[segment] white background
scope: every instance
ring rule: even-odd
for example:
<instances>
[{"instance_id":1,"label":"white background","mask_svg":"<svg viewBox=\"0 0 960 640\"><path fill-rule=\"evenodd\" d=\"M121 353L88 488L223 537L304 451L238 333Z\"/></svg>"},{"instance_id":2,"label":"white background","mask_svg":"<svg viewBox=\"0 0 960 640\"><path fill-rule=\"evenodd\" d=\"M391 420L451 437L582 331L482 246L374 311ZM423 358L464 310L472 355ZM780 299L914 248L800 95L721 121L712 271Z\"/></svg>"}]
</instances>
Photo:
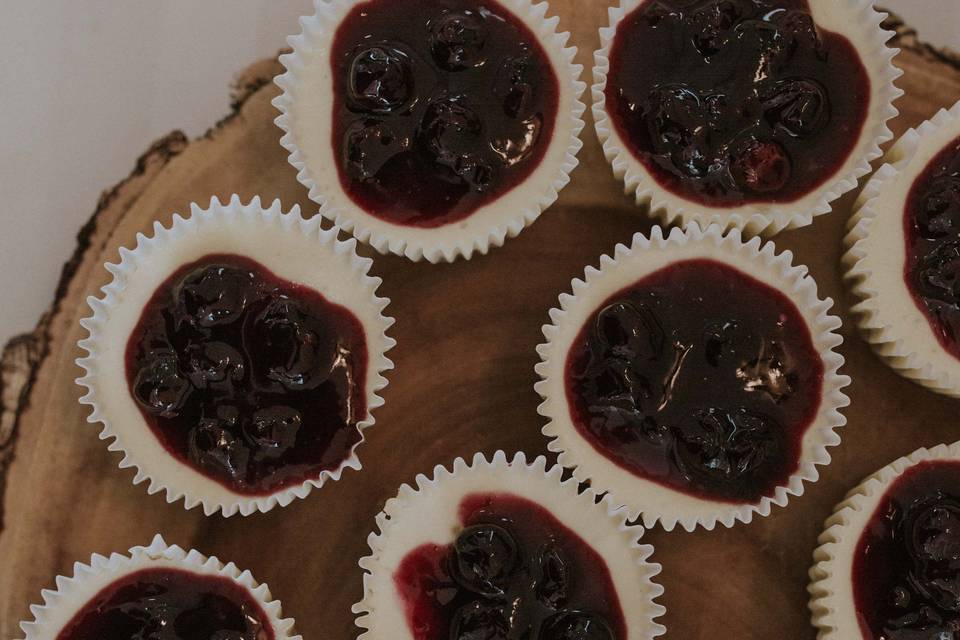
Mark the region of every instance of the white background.
<instances>
[{"instance_id":1,"label":"white background","mask_svg":"<svg viewBox=\"0 0 960 640\"><path fill-rule=\"evenodd\" d=\"M30 330L51 299L62 264L74 249L76 233L94 209L99 193L128 174L136 157L155 139L178 127L195 137L227 112L227 86L233 75L248 63L276 52L285 43L285 36L298 31L297 16L311 11L312 0L0 0L0 197L0 301L0 344L13 334ZM960 0L888 0L883 4L897 11L929 42L960 48Z\"/></svg>"}]
</instances>

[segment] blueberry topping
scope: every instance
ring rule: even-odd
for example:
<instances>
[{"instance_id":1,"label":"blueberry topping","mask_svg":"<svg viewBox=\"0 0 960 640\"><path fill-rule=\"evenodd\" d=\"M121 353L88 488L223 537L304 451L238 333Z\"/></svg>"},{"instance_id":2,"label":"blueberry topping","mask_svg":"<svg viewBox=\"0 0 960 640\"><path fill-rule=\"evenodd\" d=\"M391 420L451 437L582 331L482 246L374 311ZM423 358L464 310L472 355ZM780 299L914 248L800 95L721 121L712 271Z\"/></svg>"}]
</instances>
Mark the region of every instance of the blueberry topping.
<instances>
[{"instance_id":1,"label":"blueberry topping","mask_svg":"<svg viewBox=\"0 0 960 640\"><path fill-rule=\"evenodd\" d=\"M480 601L476 601L461 608L456 614L451 625L450 640L512 640L510 635L511 627L508 608L504 605L488 604Z\"/></svg>"},{"instance_id":2,"label":"blueberry topping","mask_svg":"<svg viewBox=\"0 0 960 640\"><path fill-rule=\"evenodd\" d=\"M502 100L504 113L511 119L525 120L536 114L536 105L537 69L532 53L528 48L524 48L518 55L508 57L501 63L495 81L494 92L497 97Z\"/></svg>"},{"instance_id":3,"label":"blueberry topping","mask_svg":"<svg viewBox=\"0 0 960 640\"><path fill-rule=\"evenodd\" d=\"M673 169L689 177L703 177L719 168L713 135L713 125L721 119L726 108L726 96L715 94L702 95L690 86L682 84L660 86L652 91L643 103L642 117L644 122L644 132L651 148L668 160Z\"/></svg>"},{"instance_id":4,"label":"blueberry topping","mask_svg":"<svg viewBox=\"0 0 960 640\"><path fill-rule=\"evenodd\" d=\"M960 504L941 495L916 504L905 514L903 523L906 552L912 561L913 568L910 582L919 595L936 605L940 609L960 614Z\"/></svg>"},{"instance_id":5,"label":"blueberry topping","mask_svg":"<svg viewBox=\"0 0 960 640\"><path fill-rule=\"evenodd\" d=\"M713 95L701 96L699 92L686 85L668 85L652 90L643 104L643 116L647 138L651 147L670 160L671 166L678 172L691 177L704 176L717 166L711 134L710 124L722 116L724 105L724 96Z\"/></svg>"},{"instance_id":6,"label":"blueberry topping","mask_svg":"<svg viewBox=\"0 0 960 640\"><path fill-rule=\"evenodd\" d=\"M910 187L903 213L903 225L906 253L905 282L917 306L926 317L935 337L946 352L960 359L960 267L960 137L946 144L917 176Z\"/></svg>"},{"instance_id":7,"label":"blueberry topping","mask_svg":"<svg viewBox=\"0 0 960 640\"><path fill-rule=\"evenodd\" d=\"M814 51L822 59L821 49L823 45L815 22L809 12L797 9L792 9L773 13L772 20L777 26L780 31L790 42L794 49L801 48Z\"/></svg>"},{"instance_id":8,"label":"blueberry topping","mask_svg":"<svg viewBox=\"0 0 960 640\"><path fill-rule=\"evenodd\" d=\"M953 304L960 300L960 243L960 239L955 239L942 243L920 260L915 270L917 286L921 294L927 298Z\"/></svg>"},{"instance_id":9,"label":"blueberry topping","mask_svg":"<svg viewBox=\"0 0 960 640\"><path fill-rule=\"evenodd\" d=\"M739 23L735 29L735 42L730 48L737 56L740 73L751 73L751 80L761 78L781 75L786 67L793 49L791 42L777 25L765 19L749 19Z\"/></svg>"},{"instance_id":10,"label":"blueberry topping","mask_svg":"<svg viewBox=\"0 0 960 640\"><path fill-rule=\"evenodd\" d=\"M765 93L763 102L764 116L771 125L784 131L792 137L801 138L814 135L822 130L829 118L829 98L822 85L811 79L790 79L779 81Z\"/></svg>"},{"instance_id":11,"label":"blueberry topping","mask_svg":"<svg viewBox=\"0 0 960 640\"><path fill-rule=\"evenodd\" d=\"M655 88L648 95L643 107L642 114L647 128L651 145L658 153L672 153L674 149L686 147L693 143L695 132L703 123L705 111L699 92L684 84L673 84Z\"/></svg>"},{"instance_id":12,"label":"blueberry topping","mask_svg":"<svg viewBox=\"0 0 960 640\"><path fill-rule=\"evenodd\" d=\"M933 180L920 207L916 213L916 225L922 237L929 240L960 236L960 175L946 175Z\"/></svg>"},{"instance_id":13,"label":"blueberry topping","mask_svg":"<svg viewBox=\"0 0 960 640\"><path fill-rule=\"evenodd\" d=\"M505 585L518 561L518 554L516 542L508 531L495 525L478 525L464 529L453 544L451 565L453 578L463 587L475 593L490 596L501 594Z\"/></svg>"},{"instance_id":14,"label":"blueberry topping","mask_svg":"<svg viewBox=\"0 0 960 640\"><path fill-rule=\"evenodd\" d=\"M847 38L835 33L820 32L805 1L774 2L770 0L652 0L641 4L619 22L610 53L610 66L605 91L607 111L621 140L661 187L687 200L717 208L733 208L754 203L793 202L815 190L842 168L858 142L871 100L870 81L859 55Z\"/></svg>"},{"instance_id":15,"label":"blueberry topping","mask_svg":"<svg viewBox=\"0 0 960 640\"><path fill-rule=\"evenodd\" d=\"M233 322L238 319L246 307L254 288L253 274L244 270L222 265L210 265L198 269L183 279L176 294L179 304L179 309L186 321L200 328L207 328Z\"/></svg>"},{"instance_id":16,"label":"blueberry topping","mask_svg":"<svg viewBox=\"0 0 960 640\"><path fill-rule=\"evenodd\" d=\"M951 640L960 636L960 621L948 622L934 611L928 608L922 608L917 612L904 617L893 622L891 626L885 631L884 636L887 640Z\"/></svg>"},{"instance_id":17,"label":"blueberry topping","mask_svg":"<svg viewBox=\"0 0 960 640\"><path fill-rule=\"evenodd\" d=\"M91 598L55 636L48 636L56 640L123 639L150 640L272 640L274 636L267 615L244 587L227 578L178 569L156 568L135 571L116 579Z\"/></svg>"},{"instance_id":18,"label":"blueberry topping","mask_svg":"<svg viewBox=\"0 0 960 640\"><path fill-rule=\"evenodd\" d=\"M357 424L366 414L364 386L367 359L362 325L349 311L331 303L311 289L282 280L254 261L234 255L211 255L181 268L156 289L126 345L126 373L130 392L140 408L146 423L167 451L199 472L238 493L264 496L341 465L359 439Z\"/></svg>"},{"instance_id":19,"label":"blueberry topping","mask_svg":"<svg viewBox=\"0 0 960 640\"><path fill-rule=\"evenodd\" d=\"M669 26L675 27L682 20L684 13L681 9L661 0L652 0L644 13L639 18L647 27L654 28L669 28Z\"/></svg>"},{"instance_id":20,"label":"blueberry topping","mask_svg":"<svg viewBox=\"0 0 960 640\"><path fill-rule=\"evenodd\" d=\"M290 391L309 391L326 382L337 362L339 354L336 337L322 320L306 312L297 301L287 298L279 298L270 304L258 317L255 322L256 331L252 339L263 341L266 359L262 364L268 379L278 383Z\"/></svg>"},{"instance_id":21,"label":"blueberry topping","mask_svg":"<svg viewBox=\"0 0 960 640\"><path fill-rule=\"evenodd\" d=\"M148 353L142 367L137 374L133 386L134 397L145 410L152 414L167 418L177 416L189 397L191 391L190 382L179 370L176 354L170 351Z\"/></svg>"},{"instance_id":22,"label":"blueberry topping","mask_svg":"<svg viewBox=\"0 0 960 640\"><path fill-rule=\"evenodd\" d=\"M719 367L725 364L739 365L746 358L751 358L761 351L762 347L761 342L744 323L735 319L725 319L708 323L702 334L705 360L711 367Z\"/></svg>"},{"instance_id":23,"label":"blueberry topping","mask_svg":"<svg viewBox=\"0 0 960 640\"><path fill-rule=\"evenodd\" d=\"M482 191L491 185L496 175L496 168L480 154L485 143L483 122L464 96L452 96L434 100L427 109L418 136L426 152L433 162L447 169L474 191Z\"/></svg>"},{"instance_id":24,"label":"blueberry topping","mask_svg":"<svg viewBox=\"0 0 960 640\"><path fill-rule=\"evenodd\" d=\"M297 410L289 406L277 405L258 410L244 429L249 438L259 449L260 454L266 457L275 458L280 457L295 445L297 436L303 422L303 418Z\"/></svg>"},{"instance_id":25,"label":"blueberry topping","mask_svg":"<svg viewBox=\"0 0 960 640\"><path fill-rule=\"evenodd\" d=\"M737 371L737 376L743 383L743 389L748 392L762 392L767 394L773 401L778 403L787 399L793 392L793 376L782 360L782 356L773 344L771 348L773 353L763 353L759 356L743 364Z\"/></svg>"},{"instance_id":26,"label":"blueberry topping","mask_svg":"<svg viewBox=\"0 0 960 640\"><path fill-rule=\"evenodd\" d=\"M599 312L595 323L597 339L615 355L634 359L655 359L661 357L665 350L666 334L658 318L648 306L635 303L629 300L621 300L606 307Z\"/></svg>"},{"instance_id":27,"label":"blueberry topping","mask_svg":"<svg viewBox=\"0 0 960 640\"><path fill-rule=\"evenodd\" d=\"M741 0L712 0L691 13L690 21L695 31L693 42L699 52L705 57L709 57L719 52L727 42L731 32L740 20L747 14Z\"/></svg>"},{"instance_id":28,"label":"blueberry topping","mask_svg":"<svg viewBox=\"0 0 960 640\"><path fill-rule=\"evenodd\" d=\"M951 461L927 461L908 467L886 490L865 526L854 553L852 570L854 599L867 636L894 640L936 640L956 637L960 630L960 477L960 466Z\"/></svg>"},{"instance_id":29,"label":"blueberry topping","mask_svg":"<svg viewBox=\"0 0 960 640\"><path fill-rule=\"evenodd\" d=\"M547 545L540 550L537 560L539 571L536 581L536 595L540 602L554 609L558 609L566 605L570 588L571 570L569 562L561 548L556 545Z\"/></svg>"},{"instance_id":30,"label":"blueberry topping","mask_svg":"<svg viewBox=\"0 0 960 640\"><path fill-rule=\"evenodd\" d=\"M756 477L775 458L780 445L778 438L783 429L778 423L768 416L745 409L732 410L712 408L696 413L697 429L678 430L675 453L676 463L690 482L699 485L728 487L728 494L734 495L741 491L748 496L753 490Z\"/></svg>"},{"instance_id":31,"label":"blueberry topping","mask_svg":"<svg viewBox=\"0 0 960 640\"><path fill-rule=\"evenodd\" d=\"M560 92L554 68L535 34L523 22L495 0L367 0L345 16L332 42L333 78L333 132L331 139L341 187L354 203L369 214L395 224L432 228L459 222L506 194L530 177L547 152L557 119Z\"/></svg>"},{"instance_id":32,"label":"blueberry topping","mask_svg":"<svg viewBox=\"0 0 960 640\"><path fill-rule=\"evenodd\" d=\"M406 54L398 48L388 45L362 47L354 57L349 70L348 97L360 109L376 113L389 112L403 106L410 98L413 91L409 60Z\"/></svg>"},{"instance_id":33,"label":"blueberry topping","mask_svg":"<svg viewBox=\"0 0 960 640\"><path fill-rule=\"evenodd\" d=\"M435 61L443 70L455 72L478 66L484 62L483 53L486 36L486 28L483 22L473 11L448 11L431 20L429 25L430 35L430 46Z\"/></svg>"},{"instance_id":34,"label":"blueberry topping","mask_svg":"<svg viewBox=\"0 0 960 640\"><path fill-rule=\"evenodd\" d=\"M593 368L589 373L591 380L585 387L586 394L592 399L588 407L590 414L598 420L601 428L621 441L633 441L642 437L657 441L661 440L666 434L654 416L655 408L662 399L662 389L655 387L650 378L624 359L612 359Z\"/></svg>"},{"instance_id":35,"label":"blueberry topping","mask_svg":"<svg viewBox=\"0 0 960 640\"><path fill-rule=\"evenodd\" d=\"M700 497L740 502L766 495L793 473L801 435L816 415L822 383L822 364L799 310L783 294L731 267L709 260L680 261L653 273L608 299L584 325L568 352L565 379L573 422L579 433L616 464L637 475Z\"/></svg>"},{"instance_id":36,"label":"blueberry topping","mask_svg":"<svg viewBox=\"0 0 960 640\"><path fill-rule=\"evenodd\" d=\"M191 433L189 455L191 461L219 476L224 476L238 484L244 484L250 458L250 449L229 428L231 419L224 420L219 417L211 419L203 419Z\"/></svg>"},{"instance_id":37,"label":"blueberry topping","mask_svg":"<svg viewBox=\"0 0 960 640\"><path fill-rule=\"evenodd\" d=\"M574 611L559 613L547 620L539 635L539 640L614 640L614 635L603 619L585 612Z\"/></svg>"},{"instance_id":38,"label":"blueberry topping","mask_svg":"<svg viewBox=\"0 0 960 640\"><path fill-rule=\"evenodd\" d=\"M160 627L157 640L169 638L172 640L241 640L245 638L247 631L243 630L243 624L238 624L237 614L241 614L233 597L225 593L208 593L203 595L203 600L200 606L180 612L172 611L170 606L162 607L174 618L167 629ZM149 635L142 640L154 640ZM171 629L176 635L170 638ZM266 640L266 638L259 638L256 640Z\"/></svg>"},{"instance_id":39,"label":"blueberry topping","mask_svg":"<svg viewBox=\"0 0 960 640\"><path fill-rule=\"evenodd\" d=\"M791 176L791 164L784 148L778 142L754 140L746 141L731 157L731 171L736 183L746 190L757 193L767 193L779 191L786 185Z\"/></svg>"},{"instance_id":40,"label":"blueberry topping","mask_svg":"<svg viewBox=\"0 0 960 640\"><path fill-rule=\"evenodd\" d=\"M231 390L233 383L242 381L246 374L246 367L242 354L228 343L212 341L192 344L188 346L185 352L187 362L186 371L190 381L196 389L213 389L227 391Z\"/></svg>"},{"instance_id":41,"label":"blueberry topping","mask_svg":"<svg viewBox=\"0 0 960 640\"><path fill-rule=\"evenodd\" d=\"M367 118L354 121L348 128L344 136L343 151L343 163L351 177L359 181L367 181L376 179L384 167L392 160L409 147L409 141L400 138L384 122Z\"/></svg>"}]
</instances>

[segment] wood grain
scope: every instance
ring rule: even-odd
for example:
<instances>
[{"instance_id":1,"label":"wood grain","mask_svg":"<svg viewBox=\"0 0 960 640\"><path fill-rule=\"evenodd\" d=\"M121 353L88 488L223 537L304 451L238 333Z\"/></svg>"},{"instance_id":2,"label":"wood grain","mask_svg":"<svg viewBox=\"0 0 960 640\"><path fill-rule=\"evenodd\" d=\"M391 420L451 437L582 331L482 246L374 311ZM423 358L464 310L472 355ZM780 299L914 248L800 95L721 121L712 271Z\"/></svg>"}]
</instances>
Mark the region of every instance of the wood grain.
<instances>
[{"instance_id":1,"label":"wood grain","mask_svg":"<svg viewBox=\"0 0 960 640\"><path fill-rule=\"evenodd\" d=\"M138 162L134 173L102 198L67 265L53 305L32 334L14 341L5 351L0 380L0 485L4 525L0 538L0 638L16 637L18 623L57 574L71 573L72 562L147 542L158 531L170 541L233 560L270 585L307 639L356 637L350 607L362 594L357 560L367 552L365 538L382 503L417 474L459 456L499 449L546 453L533 385L539 331L557 297L585 267L650 224L613 179L591 127L586 128L582 164L557 204L527 231L488 256L446 265L413 264L396 257L377 257L375 267L397 323L391 333L398 341L385 406L360 453L365 468L286 508L246 519L207 518L131 485L132 472L117 470L118 457L107 452L77 401L79 320L87 313L83 300L109 280L101 265L158 219L168 224L172 214L212 195L275 198L315 211L285 160L269 101L278 91L269 81L280 68L273 60L257 63L239 77L231 115L197 141L176 132L155 144ZM669 639L715 638L718 623L728 639L813 639L806 606L806 573L822 522L842 495L868 473L917 447L958 440L957 403L905 382L876 359L854 331L839 274L842 230L852 202L849 196L808 228L779 235L775 242L810 267L824 295L833 297L844 320L846 371L854 380L844 441L822 480L788 506L753 524L715 532L679 533L649 532L663 570ZM913 32L893 20L903 51L896 63L907 72L899 84L908 91L894 128L898 134L960 98L960 59L922 44ZM606 2L559 1L562 24L571 29L588 75Z\"/></svg>"}]
</instances>

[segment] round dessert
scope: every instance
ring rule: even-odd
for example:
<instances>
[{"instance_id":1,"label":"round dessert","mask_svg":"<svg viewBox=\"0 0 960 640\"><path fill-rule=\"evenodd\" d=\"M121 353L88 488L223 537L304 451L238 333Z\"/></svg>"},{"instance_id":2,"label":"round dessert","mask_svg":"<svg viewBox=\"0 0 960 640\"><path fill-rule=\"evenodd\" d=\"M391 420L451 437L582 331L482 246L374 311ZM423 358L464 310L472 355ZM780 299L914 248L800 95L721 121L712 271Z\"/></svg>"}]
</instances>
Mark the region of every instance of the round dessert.
<instances>
[{"instance_id":1,"label":"round dessert","mask_svg":"<svg viewBox=\"0 0 960 640\"><path fill-rule=\"evenodd\" d=\"M257 199L245 206L235 196L228 205L214 200L206 211L196 206L187 220L176 215L169 230L157 223L154 237L141 237L135 250L121 250L121 263L107 266L115 278L90 305L95 314L81 323L91 334L79 344L89 355L77 361L87 374L77 382L89 390L82 401L94 409L89 421L103 423L102 439L116 439L109 449L125 453L120 467L136 467L135 483L149 481L149 493L165 490L169 502L184 498L187 509L201 504L206 513L247 514L285 505L340 475L345 468L361 468L355 451L373 420L371 411L383 403L377 393L387 383L381 374L393 365L384 355L394 342L384 333L393 321L382 315L388 301L375 295L380 281L367 275L372 261L357 257L353 243L338 242L336 229L322 231L319 217L306 221L296 210L284 215L278 202L264 210Z\"/></svg>"},{"instance_id":2,"label":"round dessert","mask_svg":"<svg viewBox=\"0 0 960 640\"><path fill-rule=\"evenodd\" d=\"M646 2L620 22L611 52L606 97L611 119L632 152L663 187L696 203L716 207L733 207L756 202L790 202L818 187L844 163L860 136L870 97L870 81L855 49L846 37L818 29L806 0L711 0L696 2Z\"/></svg>"},{"instance_id":3,"label":"round dessert","mask_svg":"<svg viewBox=\"0 0 960 640\"><path fill-rule=\"evenodd\" d=\"M142 639L185 640L300 640L293 632L294 620L282 618L280 602L271 599L269 589L231 563L226 566L215 557L209 558L194 550L187 551L175 546L169 547L158 534L149 546L131 548L128 555L92 556L89 564L76 563L73 577L59 576L56 580L57 589L43 591L44 605L30 607L36 619L21 624L26 640L127 640Z\"/></svg>"},{"instance_id":4,"label":"round dessert","mask_svg":"<svg viewBox=\"0 0 960 640\"><path fill-rule=\"evenodd\" d=\"M577 98L585 87L578 79L582 68L573 64L575 49L566 46L567 34L556 33L557 21L544 19L547 7L525 0L368 0L317 5L317 15L302 21L303 34L293 40L294 53L280 58L288 71L276 80L284 92L274 103L282 113L277 122L286 133L281 142L291 153L290 160L313 199L322 205L321 213L379 250L435 262L486 251L518 233L556 199L576 164L584 106Z\"/></svg>"},{"instance_id":5,"label":"round dessert","mask_svg":"<svg viewBox=\"0 0 960 640\"><path fill-rule=\"evenodd\" d=\"M630 547L635 535L620 527L624 517L605 512L590 493L579 493L576 481L560 482L561 468L547 469L543 457L528 466L521 455L511 462L499 452L491 464L478 455L470 468L458 459L452 475L445 471L417 491L404 486L397 499L388 503L382 533L370 540L374 555L360 562L369 573L365 598L356 608L364 614L357 623L369 631L361 637L381 637L384 629L392 629L390 636L418 640L452 640L526 638L549 638L559 640L629 640L654 637L664 630L652 620L663 612L652 600L662 591L649 580L659 568L644 562L651 549Z\"/></svg>"},{"instance_id":6,"label":"round dessert","mask_svg":"<svg viewBox=\"0 0 960 640\"><path fill-rule=\"evenodd\" d=\"M789 254L775 255L773 245L744 244L736 231L726 235L716 225L703 232L694 226L686 235L676 230L666 239L658 226L651 241L638 234L631 249L621 248L613 259L603 257L601 270L588 269L586 282L574 281L574 296L561 296L562 309L550 312L554 323L543 328L549 342L541 346L538 390L545 400L539 411L551 420L544 429L563 465L574 468L575 477L610 495L650 526L658 521L669 530L679 522L687 529L751 520L753 513L769 514L771 504L785 505L789 494L801 494L803 482L816 480L814 465L830 461L826 449L839 441L833 430L844 423L837 410L848 402L840 390L849 381L836 373L843 359L831 350L841 340L833 331L840 321L825 314L831 303L820 301L805 267L791 267Z\"/></svg>"},{"instance_id":7,"label":"round dessert","mask_svg":"<svg viewBox=\"0 0 960 640\"><path fill-rule=\"evenodd\" d=\"M368 363L363 327L348 309L331 303L315 291L279 278L255 260L235 255L209 255L180 268L156 289L126 345L126 374L130 391L151 430L170 453L239 494L266 495L340 466L361 438L357 425L367 414L364 385Z\"/></svg>"},{"instance_id":8,"label":"round dessert","mask_svg":"<svg viewBox=\"0 0 960 640\"><path fill-rule=\"evenodd\" d=\"M137 638L167 638L175 640L273 640L275 636L269 624L267 616L246 589L227 578L203 576L177 569L147 569L121 577L93 597L56 636L57 640L131 640Z\"/></svg>"},{"instance_id":9,"label":"round dessert","mask_svg":"<svg viewBox=\"0 0 960 640\"><path fill-rule=\"evenodd\" d=\"M805 321L792 301L777 290L726 264L707 259L676 262L645 277L607 299L590 317L569 349L566 365L566 388L575 427L599 452L632 474L705 499L737 503L757 501L788 481L798 468L802 437L819 410L824 368Z\"/></svg>"},{"instance_id":10,"label":"round dessert","mask_svg":"<svg viewBox=\"0 0 960 640\"><path fill-rule=\"evenodd\" d=\"M858 488L837 509L821 539L812 576L816 579L811 588L815 623L824 630L823 638L863 638L867 640L940 640L960 633L960 460L956 445L921 451L882 470Z\"/></svg>"},{"instance_id":11,"label":"round dessert","mask_svg":"<svg viewBox=\"0 0 960 640\"><path fill-rule=\"evenodd\" d=\"M565 640L626 638L625 625L620 603L604 560L582 539L536 503L510 494L474 494L464 497L459 506L461 528L454 542L448 545L426 544L408 553L393 578L407 610L409 628L416 640L526 637Z\"/></svg>"},{"instance_id":12,"label":"round dessert","mask_svg":"<svg viewBox=\"0 0 960 640\"><path fill-rule=\"evenodd\" d=\"M853 580L857 611L865 637L884 638L891 640L916 640L919 636L934 640L960 634L960 461L924 463L910 469L889 488L861 536L854 561Z\"/></svg>"},{"instance_id":13,"label":"round dessert","mask_svg":"<svg viewBox=\"0 0 960 640\"><path fill-rule=\"evenodd\" d=\"M609 157L631 162L629 182L637 182L638 194L656 184L658 201L672 199L684 206L728 216L734 212L765 212L795 204L798 214L810 215L800 201L841 187L830 183L843 179L842 192L829 194L830 200L853 187L849 174L863 175L870 167L861 155L879 156L875 135L889 135L881 117L880 134L867 129L881 92L894 96L892 68L881 74L872 68L879 64L858 53L857 43L868 42L871 53L887 39L879 29L879 14L845 3L799 0L624 0L598 57L595 118ZM885 117L894 114L888 98Z\"/></svg>"},{"instance_id":14,"label":"round dessert","mask_svg":"<svg viewBox=\"0 0 960 640\"><path fill-rule=\"evenodd\" d=\"M861 303L855 307L864 336L888 363L905 376L939 392L960 397L960 289L955 281L960 262L960 104L905 134L889 152L884 165L865 188L858 201L845 242L847 249L844 259L847 280Z\"/></svg>"},{"instance_id":15,"label":"round dessert","mask_svg":"<svg viewBox=\"0 0 960 640\"><path fill-rule=\"evenodd\" d=\"M462 220L527 179L543 158L558 116L559 84L545 51L529 28L496 0L370 0L356 6L338 27L330 53L334 82L332 144L341 186L354 202L370 214L396 224L435 228Z\"/></svg>"}]
</instances>

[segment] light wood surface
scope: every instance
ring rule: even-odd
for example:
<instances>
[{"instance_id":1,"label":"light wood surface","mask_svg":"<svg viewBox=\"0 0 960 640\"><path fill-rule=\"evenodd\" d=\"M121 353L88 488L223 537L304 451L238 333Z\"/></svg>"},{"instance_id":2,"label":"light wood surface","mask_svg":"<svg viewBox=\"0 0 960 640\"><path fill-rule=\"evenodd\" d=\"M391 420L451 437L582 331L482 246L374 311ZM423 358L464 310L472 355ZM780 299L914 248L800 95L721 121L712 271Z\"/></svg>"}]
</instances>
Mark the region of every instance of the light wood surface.
<instances>
[{"instance_id":1,"label":"light wood surface","mask_svg":"<svg viewBox=\"0 0 960 640\"><path fill-rule=\"evenodd\" d=\"M0 489L3 493L0 549L0 638L18 637L17 624L57 574L69 574L75 561L145 543L158 531L170 541L233 561L268 583L307 640L356 637L350 606L361 597L361 573L355 562L367 552L366 537L382 504L405 482L457 457L500 449L545 454L533 368L547 312L585 267L650 224L613 179L590 125L585 131L581 164L559 202L528 230L490 255L448 265L414 264L396 257L377 257L373 271L385 279L380 293L392 299L395 366L376 425L359 451L364 467L287 508L248 518L208 518L131 485L132 471L119 471L77 400L79 320L87 313L83 300L110 279L101 265L158 219L168 224L173 211L187 212L190 201L208 201L211 195L274 198L314 211L279 145L270 99L278 92L269 81L280 68L273 60L256 63L244 73L234 96L235 112L197 141L173 132L142 156L131 176L105 194L65 268L56 299L34 333L12 342L5 351L0 380ZM833 463L803 497L747 527L690 534L652 530L647 536L662 564L668 638L813 639L806 606L807 572L821 524L846 491L867 474L916 448L960 439L956 403L905 382L876 359L854 330L838 272L842 233L852 199L847 197L811 227L778 235L775 243L809 266L823 294L834 298L844 322L846 373L853 377L849 423ZM960 98L960 60L928 48L899 24L900 65L906 72L897 134ZM557 1L563 25L572 30L588 75L606 2Z\"/></svg>"}]
</instances>

